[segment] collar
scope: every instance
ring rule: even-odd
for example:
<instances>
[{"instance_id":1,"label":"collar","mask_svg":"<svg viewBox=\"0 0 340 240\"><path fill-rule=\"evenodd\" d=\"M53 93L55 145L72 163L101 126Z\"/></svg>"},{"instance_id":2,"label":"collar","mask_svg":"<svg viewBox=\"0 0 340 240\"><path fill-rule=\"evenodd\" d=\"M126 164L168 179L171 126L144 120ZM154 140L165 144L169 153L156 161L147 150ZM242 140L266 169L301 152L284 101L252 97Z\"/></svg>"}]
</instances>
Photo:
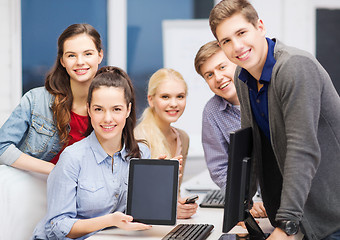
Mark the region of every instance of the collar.
<instances>
[{"instance_id":1,"label":"collar","mask_svg":"<svg viewBox=\"0 0 340 240\"><path fill-rule=\"evenodd\" d=\"M50 95L49 107L52 109L55 99L55 96L51 94Z\"/></svg>"},{"instance_id":2,"label":"collar","mask_svg":"<svg viewBox=\"0 0 340 240\"><path fill-rule=\"evenodd\" d=\"M268 51L267 56L261 75L259 82L263 84L264 83L268 83L270 82L273 68L276 62L274 55L275 39L272 40L268 38L266 38L268 46ZM256 90L257 92L257 87L256 80L247 70L243 68L242 68L240 73L239 75L239 79L248 85L250 89ZM250 80L254 80L256 81L248 81Z\"/></svg>"},{"instance_id":3,"label":"collar","mask_svg":"<svg viewBox=\"0 0 340 240\"><path fill-rule=\"evenodd\" d=\"M96 136L94 131L92 131L90 135L88 137L89 144L92 151L93 151L96 162L99 164L104 161L107 157L111 158L105 151L100 144ZM124 144L122 148L119 152L115 153L118 154L120 154L123 161L126 161L126 158L127 152Z\"/></svg>"},{"instance_id":4,"label":"collar","mask_svg":"<svg viewBox=\"0 0 340 240\"><path fill-rule=\"evenodd\" d=\"M270 82L273 68L276 62L274 55L275 39L274 41L268 38L266 38L268 45L268 51L266 61L264 65L260 79L260 83L266 82L268 83Z\"/></svg>"},{"instance_id":5,"label":"collar","mask_svg":"<svg viewBox=\"0 0 340 240\"><path fill-rule=\"evenodd\" d=\"M216 95L220 100L221 104L219 104L219 110L222 111L223 111L229 107L229 108L233 107L233 104L232 104L228 101L220 96Z\"/></svg>"}]
</instances>

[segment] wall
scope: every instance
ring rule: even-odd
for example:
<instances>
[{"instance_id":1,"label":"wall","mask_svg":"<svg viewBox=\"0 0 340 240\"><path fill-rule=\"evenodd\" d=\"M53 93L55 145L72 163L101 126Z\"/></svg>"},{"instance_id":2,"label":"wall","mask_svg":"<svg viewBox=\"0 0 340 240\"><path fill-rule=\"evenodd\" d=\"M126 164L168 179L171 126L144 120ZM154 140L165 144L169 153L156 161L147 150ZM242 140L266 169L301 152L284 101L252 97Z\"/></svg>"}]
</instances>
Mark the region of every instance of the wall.
<instances>
[{"instance_id":1,"label":"wall","mask_svg":"<svg viewBox=\"0 0 340 240\"><path fill-rule=\"evenodd\" d=\"M267 36L278 38L288 45L294 46L308 51L314 54L316 53L315 45L315 9L318 7L323 7L335 9L340 9L340 0L302 0L298 1L292 0L250 0L257 10L267 29ZM0 20L1 34L0 43L3 48L0 60L0 81L1 85L0 90L0 126L17 104L21 95L21 48L20 9L20 0L0 0ZM125 2L127 0L109 0L111 1L121 1Z\"/></svg>"},{"instance_id":2,"label":"wall","mask_svg":"<svg viewBox=\"0 0 340 240\"><path fill-rule=\"evenodd\" d=\"M0 45L2 48L0 62L0 81L1 85L0 90L0 127L10 114L10 113L18 103L21 96L21 45L20 14L20 0L0 0L0 26L1 32Z\"/></svg>"},{"instance_id":3,"label":"wall","mask_svg":"<svg viewBox=\"0 0 340 240\"><path fill-rule=\"evenodd\" d=\"M188 94L186 102L186 108L183 114L176 123L172 124L175 126L186 131L190 138L190 145L188 154L192 157L200 157L204 155L201 140L202 113L206 102L214 95L211 91L203 78L196 73L194 66L194 59L197 52L201 46L207 42L214 40L214 38L210 30L208 20L206 19L202 19L198 20L169 20L163 21L163 41L164 63L164 67L172 68L180 72L188 85Z\"/></svg>"}]
</instances>

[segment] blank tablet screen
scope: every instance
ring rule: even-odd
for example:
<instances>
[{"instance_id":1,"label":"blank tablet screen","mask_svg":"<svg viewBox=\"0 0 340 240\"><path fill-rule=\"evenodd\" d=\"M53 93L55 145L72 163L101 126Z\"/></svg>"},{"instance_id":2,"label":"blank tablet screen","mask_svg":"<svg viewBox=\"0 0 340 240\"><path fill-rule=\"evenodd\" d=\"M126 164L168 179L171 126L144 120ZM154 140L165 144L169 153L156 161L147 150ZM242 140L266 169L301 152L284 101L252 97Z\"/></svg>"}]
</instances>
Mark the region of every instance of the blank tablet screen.
<instances>
[{"instance_id":1,"label":"blank tablet screen","mask_svg":"<svg viewBox=\"0 0 340 240\"><path fill-rule=\"evenodd\" d=\"M174 225L176 222L177 195L178 189L178 176L179 162L176 160L162 160L158 159L154 160L150 159L133 159L130 161L127 208L127 214L133 216L134 221L157 225Z\"/></svg>"}]
</instances>

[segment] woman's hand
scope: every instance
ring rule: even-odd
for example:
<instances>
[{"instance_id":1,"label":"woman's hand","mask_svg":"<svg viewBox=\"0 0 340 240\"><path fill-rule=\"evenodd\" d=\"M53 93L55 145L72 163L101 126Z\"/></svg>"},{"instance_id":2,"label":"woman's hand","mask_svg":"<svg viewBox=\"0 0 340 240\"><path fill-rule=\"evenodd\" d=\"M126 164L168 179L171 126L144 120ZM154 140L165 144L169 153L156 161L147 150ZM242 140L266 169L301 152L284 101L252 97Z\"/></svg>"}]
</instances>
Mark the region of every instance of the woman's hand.
<instances>
[{"instance_id":1,"label":"woman's hand","mask_svg":"<svg viewBox=\"0 0 340 240\"><path fill-rule=\"evenodd\" d=\"M146 230L151 228L152 227L151 225L147 225L142 223L132 222L133 218L132 216L124 214L120 212L115 212L110 215L112 215L112 219L114 223L113 225L124 230Z\"/></svg>"},{"instance_id":2,"label":"woman's hand","mask_svg":"<svg viewBox=\"0 0 340 240\"><path fill-rule=\"evenodd\" d=\"M187 199L179 197L177 207L177 218L180 219L185 219L189 218L196 213L198 206L198 204L197 203L185 204L185 200Z\"/></svg>"},{"instance_id":3,"label":"woman's hand","mask_svg":"<svg viewBox=\"0 0 340 240\"><path fill-rule=\"evenodd\" d=\"M183 160L183 156L181 155L177 155L179 156L175 156L175 157L171 159L174 160L178 160L179 162L179 179L181 179L183 175L183 168L182 164Z\"/></svg>"},{"instance_id":4,"label":"woman's hand","mask_svg":"<svg viewBox=\"0 0 340 240\"><path fill-rule=\"evenodd\" d=\"M252 209L250 211L251 215L255 218L263 218L267 217L267 214L263 204L263 202L255 202L253 205Z\"/></svg>"},{"instance_id":5,"label":"woman's hand","mask_svg":"<svg viewBox=\"0 0 340 240\"><path fill-rule=\"evenodd\" d=\"M175 156L175 157L171 159L176 160L177 160L181 162L183 161L183 156L181 155L177 155L179 156Z\"/></svg>"},{"instance_id":6,"label":"woman's hand","mask_svg":"<svg viewBox=\"0 0 340 240\"><path fill-rule=\"evenodd\" d=\"M183 156L181 155L177 155L179 156L175 156L174 158L171 158L171 160L178 160L179 162L179 178L181 178L183 174L182 175L182 171L183 167L182 168ZM159 159L163 159L163 160L167 158L167 155L161 155L157 158Z\"/></svg>"},{"instance_id":7,"label":"woman's hand","mask_svg":"<svg viewBox=\"0 0 340 240\"><path fill-rule=\"evenodd\" d=\"M167 155L163 154L164 155L161 155L157 158L160 159L164 159L162 160L166 159Z\"/></svg>"}]
</instances>

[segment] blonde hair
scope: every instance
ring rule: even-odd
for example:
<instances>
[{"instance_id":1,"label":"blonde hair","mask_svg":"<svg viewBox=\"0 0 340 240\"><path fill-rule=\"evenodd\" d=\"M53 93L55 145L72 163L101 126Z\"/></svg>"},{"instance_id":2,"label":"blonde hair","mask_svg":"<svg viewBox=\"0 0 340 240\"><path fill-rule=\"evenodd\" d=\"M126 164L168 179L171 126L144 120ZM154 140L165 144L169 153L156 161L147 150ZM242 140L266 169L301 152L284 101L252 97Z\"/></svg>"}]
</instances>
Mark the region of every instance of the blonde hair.
<instances>
[{"instance_id":1,"label":"blonde hair","mask_svg":"<svg viewBox=\"0 0 340 240\"><path fill-rule=\"evenodd\" d=\"M204 79L204 76L203 76L200 68L209 58L217 53L217 52L222 51L222 50L219 45L217 40L214 40L203 45L199 50L196 55L194 62L195 68L197 73L201 75Z\"/></svg>"},{"instance_id":2,"label":"blonde hair","mask_svg":"<svg viewBox=\"0 0 340 240\"><path fill-rule=\"evenodd\" d=\"M216 33L216 29L220 23L236 14L241 13L245 18L249 22L255 27L259 18L257 12L251 4L246 0L223 0L220 2L211 10L209 18L209 24L212 32L216 39L218 40Z\"/></svg>"},{"instance_id":3,"label":"blonde hair","mask_svg":"<svg viewBox=\"0 0 340 240\"><path fill-rule=\"evenodd\" d=\"M157 158L161 155L167 155L167 158L172 158L171 153L169 144L166 139L166 136L162 132L157 124L155 117L155 113L154 109L149 106L145 109L135 130L135 138L140 139L146 140L149 146L151 153L151 158ZM153 74L149 80L148 87L148 96L154 96L157 92L159 85L165 81L174 80L179 80L184 83L185 88L185 92L187 95L187 85L180 73L172 69L162 68L157 71Z\"/></svg>"}]
</instances>

